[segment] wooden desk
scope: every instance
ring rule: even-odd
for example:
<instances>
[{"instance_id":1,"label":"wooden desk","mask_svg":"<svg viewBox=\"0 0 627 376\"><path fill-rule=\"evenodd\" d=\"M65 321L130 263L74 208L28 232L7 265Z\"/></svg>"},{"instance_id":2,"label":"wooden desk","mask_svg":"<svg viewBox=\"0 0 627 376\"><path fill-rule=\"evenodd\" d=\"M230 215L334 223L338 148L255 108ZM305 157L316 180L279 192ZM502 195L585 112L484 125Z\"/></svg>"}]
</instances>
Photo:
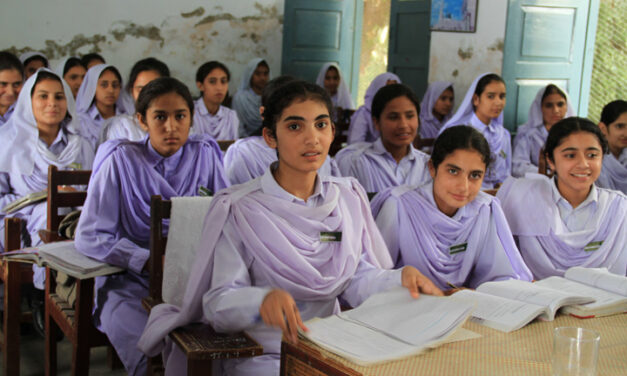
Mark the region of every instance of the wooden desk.
<instances>
[{"instance_id":1,"label":"wooden desk","mask_svg":"<svg viewBox=\"0 0 627 376\"><path fill-rule=\"evenodd\" d=\"M576 326L596 330L601 334L600 348L598 364L598 375L627 375L627 314L584 320L560 314L553 322L536 321L519 330L509 333L503 333L468 321L464 327L482 335L480 338L444 345L420 355L402 360L369 367L358 366L307 341L300 341L296 347L284 342L282 344L281 375L297 376L306 375L363 376L378 375L542 375L551 375L551 357L553 341L553 328L561 326Z\"/></svg>"}]
</instances>

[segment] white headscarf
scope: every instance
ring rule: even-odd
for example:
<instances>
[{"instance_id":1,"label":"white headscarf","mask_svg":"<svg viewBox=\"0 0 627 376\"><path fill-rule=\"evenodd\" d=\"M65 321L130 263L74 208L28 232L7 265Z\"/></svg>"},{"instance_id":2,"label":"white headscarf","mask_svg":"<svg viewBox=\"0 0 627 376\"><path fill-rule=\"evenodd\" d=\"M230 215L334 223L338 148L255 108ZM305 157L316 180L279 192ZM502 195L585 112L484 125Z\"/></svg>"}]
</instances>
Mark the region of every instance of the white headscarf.
<instances>
[{"instance_id":1,"label":"white headscarf","mask_svg":"<svg viewBox=\"0 0 627 376\"><path fill-rule=\"evenodd\" d=\"M420 131L421 137L430 138L436 138L440 127L446 123L451 118L452 114L447 114L441 122L434 116L433 111L435 104L444 91L449 88L453 88L453 83L446 81L437 81L430 84L425 93L420 105Z\"/></svg>"},{"instance_id":2,"label":"white headscarf","mask_svg":"<svg viewBox=\"0 0 627 376\"><path fill-rule=\"evenodd\" d=\"M529 127L529 129L535 127L539 127L544 125L542 112L542 98L548 86L548 85L539 90L529 110L527 122L520 127ZM553 84L559 88L566 96L567 111L564 118L575 116L575 112L571 105L569 97L567 92L558 86Z\"/></svg>"},{"instance_id":3,"label":"white headscarf","mask_svg":"<svg viewBox=\"0 0 627 376\"><path fill-rule=\"evenodd\" d=\"M77 94L76 103L76 112L79 114L86 113L92 105L96 92L98 80L103 71L108 68L114 66L107 64L99 64L90 68L87 72ZM117 111L124 111L125 108L121 99L122 95L119 95L116 104ZM122 80L120 82L120 87L124 86Z\"/></svg>"},{"instance_id":4,"label":"white headscarf","mask_svg":"<svg viewBox=\"0 0 627 376\"><path fill-rule=\"evenodd\" d=\"M320 70L316 79L316 84L323 88L324 88L324 81L326 74L330 67L334 67L337 71L339 76L339 84L337 89L337 93L333 95L332 99L334 106L339 107L345 109L354 109L354 106L350 92L350 91L341 71L339 65L333 62L325 63Z\"/></svg>"},{"instance_id":5,"label":"white headscarf","mask_svg":"<svg viewBox=\"0 0 627 376\"><path fill-rule=\"evenodd\" d=\"M30 51L32 52L28 52L21 54L19 58L23 65L24 63L24 62L32 57L37 56L39 56L43 58L48 62L48 59L43 53L35 51Z\"/></svg>"},{"instance_id":6,"label":"white headscarf","mask_svg":"<svg viewBox=\"0 0 627 376\"><path fill-rule=\"evenodd\" d=\"M261 96L254 92L250 85L251 79L256 69L261 62L266 62L261 58L255 58L250 60L242 77L236 94L233 99L233 109L237 112L240 122L240 137L245 137L251 135L261 126L262 120L259 110L261 103Z\"/></svg>"}]
</instances>

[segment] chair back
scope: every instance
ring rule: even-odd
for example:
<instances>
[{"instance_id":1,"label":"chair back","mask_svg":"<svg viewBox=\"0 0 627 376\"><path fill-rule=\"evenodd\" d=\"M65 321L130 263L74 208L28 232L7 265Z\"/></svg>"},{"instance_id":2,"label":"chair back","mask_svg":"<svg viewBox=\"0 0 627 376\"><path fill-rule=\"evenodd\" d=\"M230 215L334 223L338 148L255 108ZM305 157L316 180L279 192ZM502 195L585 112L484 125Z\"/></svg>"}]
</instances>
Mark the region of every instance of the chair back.
<instances>
[{"instance_id":1,"label":"chair back","mask_svg":"<svg viewBox=\"0 0 627 376\"><path fill-rule=\"evenodd\" d=\"M217 142L222 152L226 152L227 150L236 140L218 140Z\"/></svg>"},{"instance_id":2,"label":"chair back","mask_svg":"<svg viewBox=\"0 0 627 376\"><path fill-rule=\"evenodd\" d=\"M167 235L164 235L164 226L163 221L169 219L171 214L171 201L162 199L161 195L155 195L151 197L150 218L150 233L149 244L150 250L149 265L149 271L150 275L149 282L149 299L151 304L158 304L162 302L162 291L163 269L164 259L167 241Z\"/></svg>"},{"instance_id":3,"label":"chair back","mask_svg":"<svg viewBox=\"0 0 627 376\"><path fill-rule=\"evenodd\" d=\"M538 173L550 177L553 175L548 166L546 155L543 148L541 148L539 153L538 164Z\"/></svg>"},{"instance_id":4,"label":"chair back","mask_svg":"<svg viewBox=\"0 0 627 376\"><path fill-rule=\"evenodd\" d=\"M63 191L59 190L59 186L73 186L75 189L78 186L87 186L89 182L91 174L91 170L59 170L55 165L50 165L48 172L48 188L47 205L48 209L47 218L47 230L51 232L58 232L59 225L64 216L59 213L59 209L64 208L82 206L86 200L87 194L86 190L68 191Z\"/></svg>"}]
</instances>

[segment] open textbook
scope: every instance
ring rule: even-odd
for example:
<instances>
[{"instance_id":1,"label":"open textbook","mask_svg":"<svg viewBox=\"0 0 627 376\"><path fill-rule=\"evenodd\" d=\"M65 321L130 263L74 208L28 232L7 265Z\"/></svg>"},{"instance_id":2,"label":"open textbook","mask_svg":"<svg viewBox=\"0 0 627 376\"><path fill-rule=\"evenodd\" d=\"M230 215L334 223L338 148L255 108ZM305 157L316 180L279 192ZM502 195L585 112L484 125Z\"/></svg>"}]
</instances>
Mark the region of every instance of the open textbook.
<instances>
[{"instance_id":1,"label":"open textbook","mask_svg":"<svg viewBox=\"0 0 627 376\"><path fill-rule=\"evenodd\" d=\"M99 276L113 274L125 270L122 268L98 261L88 257L78 252L74 245L74 241L63 241L45 244L35 247L27 248L0 254L4 258L13 261L35 263L41 266L48 266L53 269L63 272L78 279L85 279Z\"/></svg>"},{"instance_id":2,"label":"open textbook","mask_svg":"<svg viewBox=\"0 0 627 376\"><path fill-rule=\"evenodd\" d=\"M47 190L42 190L44 191L35 192L21 197L17 199L5 206L2 210L5 214L10 214L15 212L27 206L47 199Z\"/></svg>"},{"instance_id":3,"label":"open textbook","mask_svg":"<svg viewBox=\"0 0 627 376\"><path fill-rule=\"evenodd\" d=\"M436 297L423 294L417 299L413 299L406 288L397 288L385 292L373 295L357 308L322 319L316 318L306 322L309 332L301 333L316 344L359 365L369 365L402 358L420 353L426 349L448 342L477 337L475 333L460 328L469 316L473 308L473 303L461 303L446 297ZM455 333L457 338L453 339Z\"/></svg>"}]
</instances>

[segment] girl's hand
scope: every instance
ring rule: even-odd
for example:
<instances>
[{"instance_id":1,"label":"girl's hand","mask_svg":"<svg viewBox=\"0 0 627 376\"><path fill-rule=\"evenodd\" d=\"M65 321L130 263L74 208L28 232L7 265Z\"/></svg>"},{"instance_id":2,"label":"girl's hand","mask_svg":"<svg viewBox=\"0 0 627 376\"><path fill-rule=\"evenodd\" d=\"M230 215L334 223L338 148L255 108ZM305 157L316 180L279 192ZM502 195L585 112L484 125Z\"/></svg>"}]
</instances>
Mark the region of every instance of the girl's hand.
<instances>
[{"instance_id":1,"label":"girl's hand","mask_svg":"<svg viewBox=\"0 0 627 376\"><path fill-rule=\"evenodd\" d=\"M402 270L402 285L408 289L411 293L412 297L417 298L419 297L419 291L430 295L440 296L444 295L442 291L437 287L426 277L421 273L414 267L410 266L405 266Z\"/></svg>"},{"instance_id":2,"label":"girl's hand","mask_svg":"<svg viewBox=\"0 0 627 376\"><path fill-rule=\"evenodd\" d=\"M281 329L285 337L293 344L298 343L298 328L308 332L308 328L302 322L299 311L293 298L288 292L276 288L266 295L259 309L260 315L265 324L272 327L277 327Z\"/></svg>"}]
</instances>

